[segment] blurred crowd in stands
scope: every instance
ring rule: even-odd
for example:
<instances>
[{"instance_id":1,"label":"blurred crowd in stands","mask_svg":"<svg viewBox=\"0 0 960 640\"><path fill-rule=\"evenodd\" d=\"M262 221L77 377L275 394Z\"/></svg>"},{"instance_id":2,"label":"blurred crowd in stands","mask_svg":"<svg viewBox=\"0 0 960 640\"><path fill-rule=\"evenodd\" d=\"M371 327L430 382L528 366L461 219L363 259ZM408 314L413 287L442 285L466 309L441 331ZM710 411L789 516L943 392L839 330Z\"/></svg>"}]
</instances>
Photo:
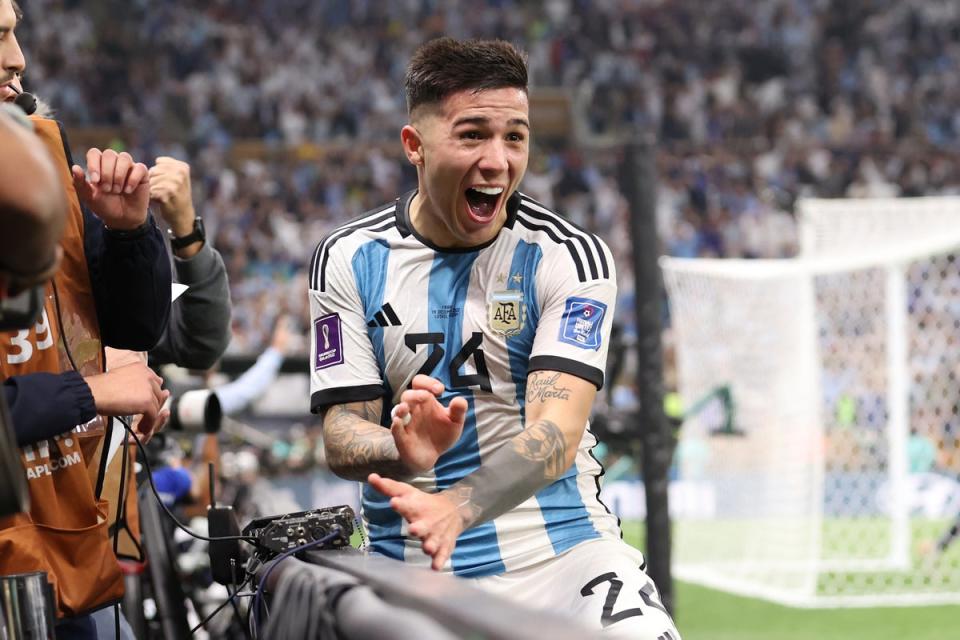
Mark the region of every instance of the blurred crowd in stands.
<instances>
[{"instance_id":1,"label":"blurred crowd in stands","mask_svg":"<svg viewBox=\"0 0 960 640\"><path fill-rule=\"evenodd\" d=\"M107 131L140 159L169 154L192 162L200 212L228 266L235 301L233 352L260 351L278 313L304 314L304 269L314 245L332 226L415 186L415 174L401 159L398 132L406 118L402 87L403 63L417 44L435 35L503 37L529 51L533 92L560 87L569 95L573 123L565 140L536 140L524 190L606 238L621 259L630 254L624 227L629 210L617 182L617 144L634 136L653 135L657 140L658 224L664 252L678 256L784 257L796 252L794 206L798 196L907 196L960 193L960 4L953 0L559 0L397 0L100 0L25 0L26 19L17 32L31 62L26 82L73 130ZM628 274L621 274L625 296L631 289Z\"/></svg>"}]
</instances>

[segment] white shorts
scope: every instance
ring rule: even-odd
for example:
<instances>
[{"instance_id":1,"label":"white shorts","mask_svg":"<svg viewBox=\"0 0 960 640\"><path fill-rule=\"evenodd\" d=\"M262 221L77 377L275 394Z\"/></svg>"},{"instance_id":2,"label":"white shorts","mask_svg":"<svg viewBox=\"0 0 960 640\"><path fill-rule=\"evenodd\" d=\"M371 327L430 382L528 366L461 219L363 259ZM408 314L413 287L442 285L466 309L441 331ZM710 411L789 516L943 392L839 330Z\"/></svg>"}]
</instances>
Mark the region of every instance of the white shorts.
<instances>
[{"instance_id":1,"label":"white shorts","mask_svg":"<svg viewBox=\"0 0 960 640\"><path fill-rule=\"evenodd\" d=\"M680 640L680 636L672 619L663 606L654 583L641 568L645 566L643 553L619 540L599 539L578 544L560 556L528 568L472 580L478 587L527 607L572 616L587 628L601 631L603 639L658 640Z\"/></svg>"}]
</instances>

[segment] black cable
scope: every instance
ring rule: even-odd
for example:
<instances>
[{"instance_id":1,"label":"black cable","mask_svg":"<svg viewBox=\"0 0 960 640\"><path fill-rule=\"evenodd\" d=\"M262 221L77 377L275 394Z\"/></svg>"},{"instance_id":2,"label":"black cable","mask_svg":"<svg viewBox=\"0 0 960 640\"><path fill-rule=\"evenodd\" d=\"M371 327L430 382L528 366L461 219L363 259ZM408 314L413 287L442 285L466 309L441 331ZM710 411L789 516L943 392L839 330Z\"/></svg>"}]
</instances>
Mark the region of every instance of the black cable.
<instances>
[{"instance_id":1,"label":"black cable","mask_svg":"<svg viewBox=\"0 0 960 640\"><path fill-rule=\"evenodd\" d=\"M307 543L284 552L278 556L271 566L267 568L260 580L253 603L253 615L255 628L259 630L260 625L259 616L259 607L262 600L266 582L273 570L284 560L298 553L319 545L325 544L341 533L341 528L334 524L330 533L322 538Z\"/></svg>"},{"instance_id":2,"label":"black cable","mask_svg":"<svg viewBox=\"0 0 960 640\"><path fill-rule=\"evenodd\" d=\"M58 327L60 334L61 340L64 346L64 350L72 367L75 372L80 373L79 368L76 364L69 347L61 315L61 310L59 296L55 279L51 279L50 281L52 285L54 296L55 307L57 318Z\"/></svg>"},{"instance_id":3,"label":"black cable","mask_svg":"<svg viewBox=\"0 0 960 640\"><path fill-rule=\"evenodd\" d=\"M190 632L193 635L206 624L218 613L231 603L235 603L235 599L239 597L253 597L257 592L253 592L245 594L239 593L250 581L253 576L248 576L233 594L199 622Z\"/></svg>"},{"instance_id":4,"label":"black cable","mask_svg":"<svg viewBox=\"0 0 960 640\"><path fill-rule=\"evenodd\" d=\"M126 509L126 499L128 487L127 478L127 465L129 457L129 453L128 448L129 444L128 440L125 436L122 451L123 458L121 464L120 486L118 491L119 497L119 502L116 508L116 516L114 524L113 540L112 544L114 556L118 556L119 539L120 531L120 523L125 521ZM120 639L120 617L121 615L119 603L114 605L115 633L115 638ZM104 449L109 449L108 442ZM106 450L102 455L106 455Z\"/></svg>"},{"instance_id":5,"label":"black cable","mask_svg":"<svg viewBox=\"0 0 960 640\"><path fill-rule=\"evenodd\" d=\"M242 616L236 601L236 594L240 591L239 587L237 591L230 595L230 589L228 585L227 589L230 596L228 599L234 611L236 621L240 624L241 628L243 628L242 621ZM249 640L251 640L248 631L244 628L244 636ZM250 594L252 597L253 593Z\"/></svg>"},{"instance_id":6,"label":"black cable","mask_svg":"<svg viewBox=\"0 0 960 640\"><path fill-rule=\"evenodd\" d=\"M157 490L154 483L152 471L148 460L146 451L138 436L127 422L122 418L118 416L118 420L133 438L143 458L143 462L151 489L159 505L174 524L179 528L192 537L209 542L216 541L229 541L236 540L245 541L259 547L257 538L250 536L227 536L211 537L203 536L194 532L180 522L176 517L164 503Z\"/></svg>"},{"instance_id":7,"label":"black cable","mask_svg":"<svg viewBox=\"0 0 960 640\"><path fill-rule=\"evenodd\" d=\"M128 486L127 479L127 472L129 456L129 441L125 436L122 451L122 456L118 496L118 503L116 509L116 515L114 523L113 542L112 544L114 555L118 557L119 539L121 525L126 515L126 503ZM109 450L109 442L104 448Z\"/></svg>"}]
</instances>

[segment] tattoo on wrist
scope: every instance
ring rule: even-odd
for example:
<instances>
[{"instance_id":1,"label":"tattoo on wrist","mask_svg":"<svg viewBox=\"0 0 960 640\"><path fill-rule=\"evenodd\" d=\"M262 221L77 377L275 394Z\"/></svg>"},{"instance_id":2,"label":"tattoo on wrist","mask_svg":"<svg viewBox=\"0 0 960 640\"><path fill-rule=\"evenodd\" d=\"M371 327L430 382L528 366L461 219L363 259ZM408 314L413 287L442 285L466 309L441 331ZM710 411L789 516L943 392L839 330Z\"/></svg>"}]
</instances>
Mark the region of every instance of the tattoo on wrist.
<instances>
[{"instance_id":1,"label":"tattoo on wrist","mask_svg":"<svg viewBox=\"0 0 960 640\"><path fill-rule=\"evenodd\" d=\"M554 399L567 400L570 396L571 390L558 384L561 373L550 373L534 372L530 377L527 383L526 400L529 403L538 402L544 402L549 399Z\"/></svg>"},{"instance_id":2,"label":"tattoo on wrist","mask_svg":"<svg viewBox=\"0 0 960 640\"><path fill-rule=\"evenodd\" d=\"M467 484L459 484L452 487L447 491L448 495L455 503L458 511L464 523L465 527L474 522L481 516L482 512L481 508L473 502L473 487Z\"/></svg>"}]
</instances>

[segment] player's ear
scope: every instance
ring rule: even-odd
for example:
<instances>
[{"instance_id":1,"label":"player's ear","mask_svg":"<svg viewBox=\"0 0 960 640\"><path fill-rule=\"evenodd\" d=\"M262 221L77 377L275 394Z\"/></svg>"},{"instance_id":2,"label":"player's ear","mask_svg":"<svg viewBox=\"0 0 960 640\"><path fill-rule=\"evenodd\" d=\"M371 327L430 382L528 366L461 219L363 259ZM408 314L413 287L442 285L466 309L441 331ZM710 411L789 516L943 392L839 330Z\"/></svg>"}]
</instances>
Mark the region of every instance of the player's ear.
<instances>
[{"instance_id":1,"label":"player's ear","mask_svg":"<svg viewBox=\"0 0 960 640\"><path fill-rule=\"evenodd\" d=\"M408 124L401 129L401 139L404 151L410 163L416 166L421 166L424 161L422 136L418 130L411 125Z\"/></svg>"}]
</instances>

